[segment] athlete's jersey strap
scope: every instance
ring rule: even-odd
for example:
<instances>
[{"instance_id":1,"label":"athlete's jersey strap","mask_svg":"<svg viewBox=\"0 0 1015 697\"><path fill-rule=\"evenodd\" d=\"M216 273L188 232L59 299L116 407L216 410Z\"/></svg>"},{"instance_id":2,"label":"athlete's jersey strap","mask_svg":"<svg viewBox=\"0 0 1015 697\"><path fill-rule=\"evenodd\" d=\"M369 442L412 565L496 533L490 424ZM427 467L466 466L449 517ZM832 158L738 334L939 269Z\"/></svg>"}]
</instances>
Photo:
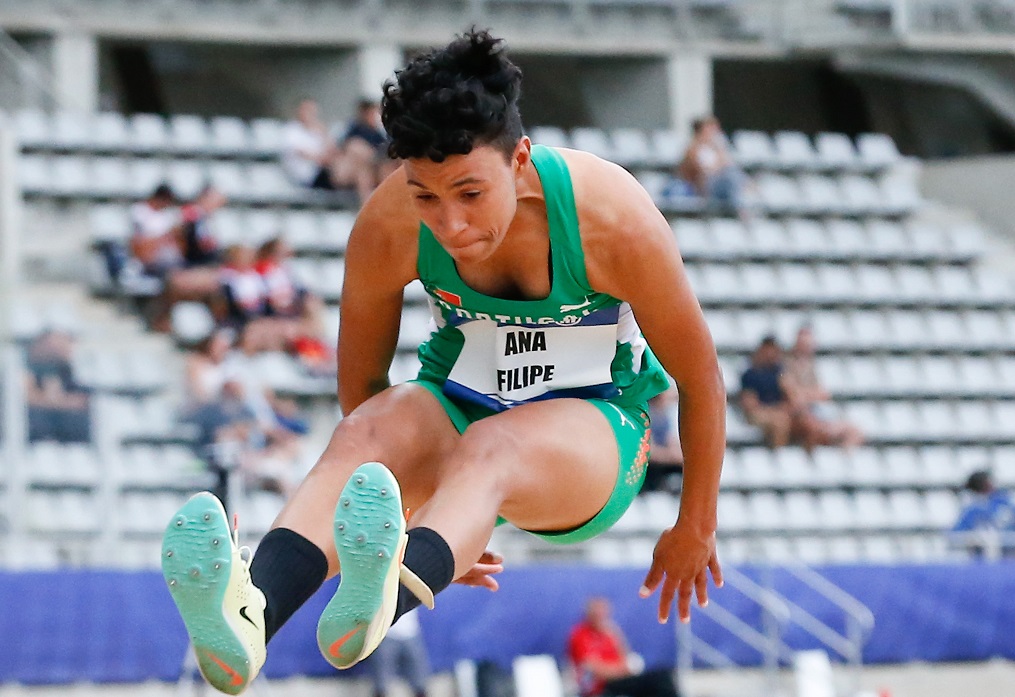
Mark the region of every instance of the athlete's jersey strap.
<instances>
[{"instance_id":1,"label":"athlete's jersey strap","mask_svg":"<svg viewBox=\"0 0 1015 697\"><path fill-rule=\"evenodd\" d=\"M537 170L543 189L551 237L551 241L559 255L563 268L570 276L569 280L579 288L582 293L591 292L587 276L584 255L581 244L578 216L571 176L564 158L555 149L541 145L534 145L532 149L532 158ZM554 236L554 232L560 233Z\"/></svg>"}]
</instances>

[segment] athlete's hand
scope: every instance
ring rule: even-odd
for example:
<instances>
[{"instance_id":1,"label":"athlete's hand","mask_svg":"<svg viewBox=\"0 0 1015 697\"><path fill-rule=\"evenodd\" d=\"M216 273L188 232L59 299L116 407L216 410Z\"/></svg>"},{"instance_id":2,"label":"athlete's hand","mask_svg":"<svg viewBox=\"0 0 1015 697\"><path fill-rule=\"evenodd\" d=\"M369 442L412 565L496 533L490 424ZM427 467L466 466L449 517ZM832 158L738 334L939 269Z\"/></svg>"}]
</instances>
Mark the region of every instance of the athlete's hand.
<instances>
[{"instance_id":1,"label":"athlete's hand","mask_svg":"<svg viewBox=\"0 0 1015 697\"><path fill-rule=\"evenodd\" d=\"M638 594L645 599L662 583L658 620L664 624L668 619L675 595L677 596L678 614L682 622L690 622L690 608L692 593L696 594L699 607L707 606L707 573L710 572L717 587L721 587L723 583L721 568L716 552L715 532L706 535L679 520L675 526L664 531L660 537L654 551L652 565Z\"/></svg>"},{"instance_id":2,"label":"athlete's hand","mask_svg":"<svg viewBox=\"0 0 1015 697\"><path fill-rule=\"evenodd\" d=\"M492 591L499 590L499 585L493 575L503 571L503 555L488 550L484 553L473 567L462 576L453 582L469 586L484 587Z\"/></svg>"}]
</instances>

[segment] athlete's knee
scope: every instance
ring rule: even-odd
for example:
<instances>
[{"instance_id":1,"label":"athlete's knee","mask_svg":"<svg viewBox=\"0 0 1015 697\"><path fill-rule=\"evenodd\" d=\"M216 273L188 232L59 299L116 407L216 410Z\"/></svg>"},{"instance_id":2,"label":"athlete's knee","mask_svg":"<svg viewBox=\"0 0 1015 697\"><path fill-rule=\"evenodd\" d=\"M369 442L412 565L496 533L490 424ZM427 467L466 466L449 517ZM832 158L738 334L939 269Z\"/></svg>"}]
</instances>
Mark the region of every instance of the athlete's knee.
<instances>
[{"instance_id":1,"label":"athlete's knee","mask_svg":"<svg viewBox=\"0 0 1015 697\"><path fill-rule=\"evenodd\" d=\"M452 456L442 468L446 473L487 482L495 486L502 484L510 473L510 464L518 459L515 455L523 445L516 432L499 423L497 419L485 419L473 423L465 431L456 446Z\"/></svg>"}]
</instances>

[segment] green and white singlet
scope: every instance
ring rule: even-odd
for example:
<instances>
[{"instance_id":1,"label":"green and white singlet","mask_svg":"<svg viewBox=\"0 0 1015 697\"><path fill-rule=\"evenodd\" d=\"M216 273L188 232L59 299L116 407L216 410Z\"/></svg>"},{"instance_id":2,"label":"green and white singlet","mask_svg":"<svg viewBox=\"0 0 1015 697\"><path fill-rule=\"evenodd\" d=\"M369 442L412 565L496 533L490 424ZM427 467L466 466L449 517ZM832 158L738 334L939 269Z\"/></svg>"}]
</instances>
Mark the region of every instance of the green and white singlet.
<instances>
[{"instance_id":1,"label":"green and white singlet","mask_svg":"<svg viewBox=\"0 0 1015 697\"><path fill-rule=\"evenodd\" d=\"M616 438L619 456L617 481L611 497L598 514L577 529L561 531L529 531L551 542L564 543L584 541L611 527L629 507L642 484L649 453L650 435L647 400L669 388L668 377L642 336L628 303L589 288L570 173L563 158L553 149L537 145L531 151L546 201L551 257L551 289L546 299L521 301L505 300L475 292L459 277L454 261L423 223L419 232L418 274L428 294L433 320L432 336L418 348L422 367L415 383L432 392L461 434L472 422L525 403L563 397L584 398L606 417Z\"/></svg>"},{"instance_id":2,"label":"green and white singlet","mask_svg":"<svg viewBox=\"0 0 1015 697\"><path fill-rule=\"evenodd\" d=\"M428 295L436 329L429 340L420 347L421 379L439 383L447 396L499 411L527 402L557 397L597 398L633 408L667 388L667 379L661 365L647 346L628 303L589 288L570 176L564 159L553 149L537 145L532 148L532 160L539 175L545 197L549 229L552 271L550 293L545 299L521 301L500 299L475 292L461 279L451 256L444 250L427 227L421 224L419 235L418 273Z\"/></svg>"}]
</instances>

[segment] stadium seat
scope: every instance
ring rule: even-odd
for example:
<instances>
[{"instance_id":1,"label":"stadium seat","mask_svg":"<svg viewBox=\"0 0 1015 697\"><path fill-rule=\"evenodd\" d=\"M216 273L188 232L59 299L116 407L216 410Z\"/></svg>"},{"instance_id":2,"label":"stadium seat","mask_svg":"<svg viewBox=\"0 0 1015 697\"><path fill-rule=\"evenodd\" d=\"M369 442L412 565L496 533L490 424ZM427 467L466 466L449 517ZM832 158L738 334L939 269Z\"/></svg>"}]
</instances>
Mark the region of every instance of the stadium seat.
<instances>
[{"instance_id":1,"label":"stadium seat","mask_svg":"<svg viewBox=\"0 0 1015 697\"><path fill-rule=\"evenodd\" d=\"M355 220L355 214L349 211L330 211L322 214L323 236L323 242L326 249L332 251L344 251L348 242Z\"/></svg>"},{"instance_id":2,"label":"stadium seat","mask_svg":"<svg viewBox=\"0 0 1015 697\"><path fill-rule=\"evenodd\" d=\"M950 529L957 520L960 508L958 498L954 492L948 490L938 489L926 493L924 497L924 509L928 526L942 530Z\"/></svg>"},{"instance_id":3,"label":"stadium seat","mask_svg":"<svg viewBox=\"0 0 1015 697\"><path fill-rule=\"evenodd\" d=\"M49 145L56 149L72 151L85 149L89 145L90 135L94 128L94 117L87 114L69 111L58 111L52 115L49 137Z\"/></svg>"},{"instance_id":4,"label":"stadium seat","mask_svg":"<svg viewBox=\"0 0 1015 697\"><path fill-rule=\"evenodd\" d=\"M555 659L550 655L539 655L535 656L516 656L512 662L512 670L514 682L514 694L518 697L564 697L565 693L563 681Z\"/></svg>"},{"instance_id":5,"label":"stadium seat","mask_svg":"<svg viewBox=\"0 0 1015 697\"><path fill-rule=\"evenodd\" d=\"M207 154L212 151L210 135L207 122L203 118L193 115L173 115L169 120L168 126L169 144L170 148L177 153L198 154Z\"/></svg>"},{"instance_id":6,"label":"stadium seat","mask_svg":"<svg viewBox=\"0 0 1015 697\"><path fill-rule=\"evenodd\" d=\"M165 120L160 116L153 114L135 114L129 119L130 143L130 148L136 152L149 154L166 152L169 147L169 135Z\"/></svg>"},{"instance_id":7,"label":"stadium seat","mask_svg":"<svg viewBox=\"0 0 1015 697\"><path fill-rule=\"evenodd\" d=\"M166 179L176 195L185 200L190 200L196 197L207 183L207 175L203 163L195 160L171 160L166 166Z\"/></svg>"},{"instance_id":8,"label":"stadium seat","mask_svg":"<svg viewBox=\"0 0 1015 697\"><path fill-rule=\"evenodd\" d=\"M755 179L761 206L772 215L786 215L806 212L801 191L795 180L789 176L771 173L760 173Z\"/></svg>"},{"instance_id":9,"label":"stadium seat","mask_svg":"<svg viewBox=\"0 0 1015 697\"><path fill-rule=\"evenodd\" d=\"M92 118L85 146L97 152L114 152L129 151L131 135L127 119L121 114L116 112L102 112L97 114Z\"/></svg>"},{"instance_id":10,"label":"stadium seat","mask_svg":"<svg viewBox=\"0 0 1015 697\"><path fill-rule=\"evenodd\" d=\"M821 519L822 515L816 499L811 493L797 491L787 493L784 498L786 527L790 530L801 531L808 531L822 528Z\"/></svg>"},{"instance_id":11,"label":"stadium seat","mask_svg":"<svg viewBox=\"0 0 1015 697\"><path fill-rule=\"evenodd\" d=\"M800 131L779 131L773 137L774 148L779 167L784 169L794 171L813 169L818 165L817 154L808 136Z\"/></svg>"},{"instance_id":12,"label":"stadium seat","mask_svg":"<svg viewBox=\"0 0 1015 697\"><path fill-rule=\"evenodd\" d=\"M55 143L51 133L51 122L48 114L40 110L27 109L17 112L14 118L19 140L22 147L31 149L52 147Z\"/></svg>"},{"instance_id":13,"label":"stadium seat","mask_svg":"<svg viewBox=\"0 0 1015 697\"><path fill-rule=\"evenodd\" d=\"M131 161L129 165L131 196L135 198L146 198L153 192L156 187L165 182L166 173L163 162L157 159L139 158Z\"/></svg>"},{"instance_id":14,"label":"stadium seat","mask_svg":"<svg viewBox=\"0 0 1015 697\"><path fill-rule=\"evenodd\" d=\"M836 256L849 259L864 258L869 255L872 244L864 227L856 221L837 219L833 219L826 222L826 229L831 250L834 250Z\"/></svg>"},{"instance_id":15,"label":"stadium seat","mask_svg":"<svg viewBox=\"0 0 1015 697\"><path fill-rule=\"evenodd\" d=\"M599 157L612 161L615 157L615 151L607 133L599 128L587 127L573 128L570 134L571 142L571 147L591 153Z\"/></svg>"},{"instance_id":16,"label":"stadium seat","mask_svg":"<svg viewBox=\"0 0 1015 697\"><path fill-rule=\"evenodd\" d=\"M905 228L899 222L877 219L867 221L867 236L870 242L870 253L874 257L892 260L906 259L911 255L913 246Z\"/></svg>"},{"instance_id":17,"label":"stadium seat","mask_svg":"<svg viewBox=\"0 0 1015 697\"><path fill-rule=\"evenodd\" d=\"M857 141L857 148L861 164L871 170L882 170L895 164L901 159L896 144L889 135L877 133L866 133L858 136Z\"/></svg>"},{"instance_id":18,"label":"stadium seat","mask_svg":"<svg viewBox=\"0 0 1015 697\"><path fill-rule=\"evenodd\" d=\"M839 178L839 186L842 194L843 212L855 216L876 215L884 214L885 210L882 204L881 193L877 185L868 178L859 175L847 174Z\"/></svg>"},{"instance_id":19,"label":"stadium seat","mask_svg":"<svg viewBox=\"0 0 1015 697\"><path fill-rule=\"evenodd\" d=\"M87 192L96 197L109 199L130 197L132 192L129 169L125 160L117 156L95 157L91 162L90 184Z\"/></svg>"},{"instance_id":20,"label":"stadium seat","mask_svg":"<svg viewBox=\"0 0 1015 697\"><path fill-rule=\"evenodd\" d=\"M637 165L648 165L657 164L652 152L653 148L647 133L643 130L630 128L620 128L612 131L611 136L614 160L618 163L626 167Z\"/></svg>"},{"instance_id":21,"label":"stadium seat","mask_svg":"<svg viewBox=\"0 0 1015 697\"><path fill-rule=\"evenodd\" d=\"M744 497L740 493L720 492L718 500L718 519L722 521L722 531L733 534L747 531L753 528L753 523L749 518Z\"/></svg>"},{"instance_id":22,"label":"stadium seat","mask_svg":"<svg viewBox=\"0 0 1015 697\"><path fill-rule=\"evenodd\" d=\"M323 230L319 216L316 212L303 210L292 210L283 212L280 223L280 228L288 243L298 252L315 252L325 249L322 238Z\"/></svg>"},{"instance_id":23,"label":"stadium seat","mask_svg":"<svg viewBox=\"0 0 1015 697\"><path fill-rule=\"evenodd\" d=\"M129 213L126 207L116 204L99 204L90 207L88 211L90 238L93 243L108 241L124 241L129 237L131 230L131 225Z\"/></svg>"},{"instance_id":24,"label":"stadium seat","mask_svg":"<svg viewBox=\"0 0 1015 697\"><path fill-rule=\"evenodd\" d=\"M819 133L815 138L816 164L823 169L834 171L839 171L853 169L858 165L858 154L851 140L845 134L837 133Z\"/></svg>"},{"instance_id":25,"label":"stadium seat","mask_svg":"<svg viewBox=\"0 0 1015 697\"><path fill-rule=\"evenodd\" d=\"M282 233L282 220L279 212L272 209L250 209L245 217L245 237L247 244L256 247L268 240L278 236Z\"/></svg>"},{"instance_id":26,"label":"stadium seat","mask_svg":"<svg viewBox=\"0 0 1015 697\"><path fill-rule=\"evenodd\" d=\"M769 168L778 166L779 162L773 143L769 136L763 132L742 130L732 133L732 143L734 157L740 166L748 169L763 168Z\"/></svg>"},{"instance_id":27,"label":"stadium seat","mask_svg":"<svg viewBox=\"0 0 1015 697\"><path fill-rule=\"evenodd\" d=\"M261 156L277 156L281 154L283 147L282 123L274 119L260 118L250 122L250 142L253 152Z\"/></svg>"},{"instance_id":28,"label":"stadium seat","mask_svg":"<svg viewBox=\"0 0 1015 697\"><path fill-rule=\"evenodd\" d=\"M288 179L283 171L276 163L255 163L248 166L247 173L249 184L249 196L256 200L283 203L290 202L299 196L300 192L292 182Z\"/></svg>"},{"instance_id":29,"label":"stadium seat","mask_svg":"<svg viewBox=\"0 0 1015 697\"><path fill-rule=\"evenodd\" d=\"M229 199L246 200L250 195L250 185L243 167L238 162L224 161L218 161L208 164L208 176L211 183Z\"/></svg>"},{"instance_id":30,"label":"stadium seat","mask_svg":"<svg viewBox=\"0 0 1015 697\"><path fill-rule=\"evenodd\" d=\"M828 256L829 252L833 251L833 247L827 238L825 227L820 221L802 218L792 218L786 221L786 230L787 240L786 253L807 260L817 260Z\"/></svg>"},{"instance_id":31,"label":"stadium seat","mask_svg":"<svg viewBox=\"0 0 1015 697\"><path fill-rule=\"evenodd\" d=\"M673 129L664 129L652 132L652 155L651 164L662 167L676 167L683 158L686 147L686 141Z\"/></svg>"},{"instance_id":32,"label":"stadium seat","mask_svg":"<svg viewBox=\"0 0 1015 697\"><path fill-rule=\"evenodd\" d=\"M891 512L888 507L888 503L884 495L878 491L865 491L858 491L854 496L854 502L857 518L857 527L861 529L876 530L890 529L894 527Z\"/></svg>"},{"instance_id":33,"label":"stadium seat","mask_svg":"<svg viewBox=\"0 0 1015 697\"><path fill-rule=\"evenodd\" d=\"M87 158L75 155L56 156L52 162L52 177L49 188L50 193L57 196L72 197L87 195L91 189L91 180Z\"/></svg>"},{"instance_id":34,"label":"stadium seat","mask_svg":"<svg viewBox=\"0 0 1015 697\"><path fill-rule=\"evenodd\" d=\"M704 221L696 219L680 219L672 224L675 237L681 252L685 258L711 258L720 256L720 252L716 249L707 225Z\"/></svg>"},{"instance_id":35,"label":"stadium seat","mask_svg":"<svg viewBox=\"0 0 1015 697\"><path fill-rule=\"evenodd\" d=\"M47 155L33 154L24 154L19 158L17 172L22 191L26 194L42 194L49 191L52 180L52 175L50 159Z\"/></svg>"},{"instance_id":36,"label":"stadium seat","mask_svg":"<svg viewBox=\"0 0 1015 697\"><path fill-rule=\"evenodd\" d=\"M209 151L219 156L238 156L246 154L253 149L249 128L244 120L233 117L220 116L212 118L209 125L210 129Z\"/></svg>"},{"instance_id":37,"label":"stadium seat","mask_svg":"<svg viewBox=\"0 0 1015 697\"><path fill-rule=\"evenodd\" d=\"M778 485L778 474L772 453L769 449L762 447L749 447L740 450L739 458L742 470L741 475L741 480L745 486L754 489L763 489Z\"/></svg>"},{"instance_id":38,"label":"stadium seat","mask_svg":"<svg viewBox=\"0 0 1015 697\"><path fill-rule=\"evenodd\" d=\"M713 218L709 224L708 237L711 252L710 256L731 259L735 259L745 255L749 247L748 234L743 224L739 219L725 218Z\"/></svg>"},{"instance_id":39,"label":"stadium seat","mask_svg":"<svg viewBox=\"0 0 1015 697\"><path fill-rule=\"evenodd\" d=\"M530 136L533 142L551 147L564 148L568 148L572 147L569 139L565 131L561 128L548 126L536 126L531 129Z\"/></svg>"}]
</instances>

